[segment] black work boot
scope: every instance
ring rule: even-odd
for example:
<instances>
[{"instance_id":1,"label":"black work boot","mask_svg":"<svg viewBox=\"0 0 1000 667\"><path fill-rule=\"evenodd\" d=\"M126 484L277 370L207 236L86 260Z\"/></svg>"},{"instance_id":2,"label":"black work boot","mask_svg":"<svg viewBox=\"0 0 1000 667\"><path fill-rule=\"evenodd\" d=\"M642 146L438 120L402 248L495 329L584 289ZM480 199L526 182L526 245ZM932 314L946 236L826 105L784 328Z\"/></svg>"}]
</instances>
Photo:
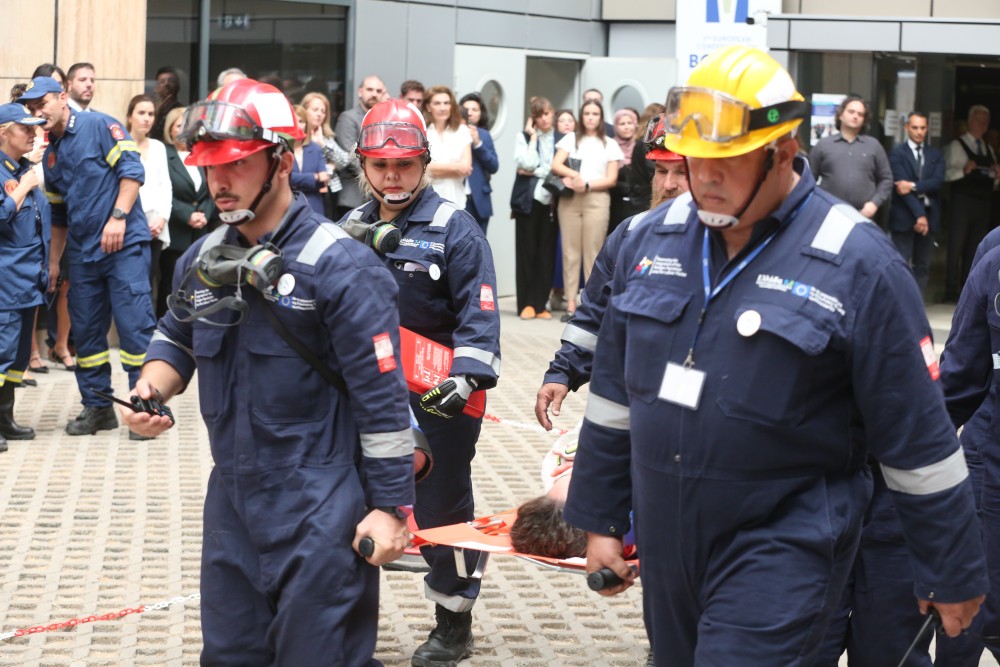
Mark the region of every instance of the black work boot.
<instances>
[{"instance_id":1,"label":"black work boot","mask_svg":"<svg viewBox=\"0 0 1000 667\"><path fill-rule=\"evenodd\" d=\"M21 426L14 421L14 396L15 384L7 382L0 386L0 433L5 439L14 440L30 440L35 438L35 431L30 427Z\"/></svg>"},{"instance_id":2,"label":"black work boot","mask_svg":"<svg viewBox=\"0 0 1000 667\"><path fill-rule=\"evenodd\" d=\"M474 645L474 641L471 629L472 619L471 611L461 612L453 612L439 605L435 605L435 614L437 625L430 633L427 641L420 645L413 654L411 661L412 667L455 667L459 661L471 654Z\"/></svg>"},{"instance_id":3,"label":"black work boot","mask_svg":"<svg viewBox=\"0 0 1000 667\"><path fill-rule=\"evenodd\" d=\"M65 430L70 435L76 436L81 435L92 435L101 430L112 430L118 428L118 423L113 406L97 407L85 406L79 416L68 424Z\"/></svg>"}]
</instances>

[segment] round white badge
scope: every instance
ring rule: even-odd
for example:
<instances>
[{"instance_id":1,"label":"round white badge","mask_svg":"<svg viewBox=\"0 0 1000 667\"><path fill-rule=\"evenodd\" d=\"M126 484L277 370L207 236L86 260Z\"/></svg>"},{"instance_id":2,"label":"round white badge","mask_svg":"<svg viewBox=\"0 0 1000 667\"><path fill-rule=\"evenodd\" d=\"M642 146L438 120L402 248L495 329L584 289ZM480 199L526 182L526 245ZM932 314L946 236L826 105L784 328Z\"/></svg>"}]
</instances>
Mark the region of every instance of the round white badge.
<instances>
[{"instance_id":1,"label":"round white badge","mask_svg":"<svg viewBox=\"0 0 1000 667\"><path fill-rule=\"evenodd\" d=\"M429 274L432 280L436 281L440 279L441 275L441 270L439 266L435 264L431 264L429 268Z\"/></svg>"},{"instance_id":2,"label":"round white badge","mask_svg":"<svg viewBox=\"0 0 1000 667\"><path fill-rule=\"evenodd\" d=\"M737 330L739 334L745 337L752 336L758 332L761 326L761 317L760 313L754 310L747 310L740 315L737 321Z\"/></svg>"},{"instance_id":3,"label":"round white badge","mask_svg":"<svg viewBox=\"0 0 1000 667\"><path fill-rule=\"evenodd\" d=\"M285 273L281 276L278 282L277 289L278 293L283 296L289 295L293 290L295 286L295 279L293 275Z\"/></svg>"}]
</instances>

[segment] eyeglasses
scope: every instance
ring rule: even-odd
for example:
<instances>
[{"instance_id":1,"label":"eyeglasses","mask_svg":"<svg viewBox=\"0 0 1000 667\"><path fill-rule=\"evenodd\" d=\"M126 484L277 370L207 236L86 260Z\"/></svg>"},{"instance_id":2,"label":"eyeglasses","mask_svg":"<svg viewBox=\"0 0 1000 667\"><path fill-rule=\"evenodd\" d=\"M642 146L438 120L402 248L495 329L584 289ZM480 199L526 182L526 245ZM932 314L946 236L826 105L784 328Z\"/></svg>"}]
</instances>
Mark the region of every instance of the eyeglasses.
<instances>
[{"instance_id":1,"label":"eyeglasses","mask_svg":"<svg viewBox=\"0 0 1000 667\"><path fill-rule=\"evenodd\" d=\"M754 109L745 103L721 91L697 87L674 87L669 92L666 103L665 122L665 133L680 134L686 125L692 123L702 140L720 143L726 143L756 130L768 128L793 120L807 117L809 106L805 101L791 100L760 108Z\"/></svg>"},{"instance_id":2,"label":"eyeglasses","mask_svg":"<svg viewBox=\"0 0 1000 667\"><path fill-rule=\"evenodd\" d=\"M428 143L424 132L418 127L410 123L392 122L380 122L370 124L362 128L358 141L358 149L361 151L382 149L391 141L399 148L406 150L415 150L422 151L427 149Z\"/></svg>"},{"instance_id":3,"label":"eyeglasses","mask_svg":"<svg viewBox=\"0 0 1000 667\"><path fill-rule=\"evenodd\" d=\"M244 108L226 102L210 101L191 105L184 115L181 129L176 138L191 147L197 141L206 139L219 140L232 139L244 141L258 139L274 143L288 144L280 135L259 125Z\"/></svg>"}]
</instances>

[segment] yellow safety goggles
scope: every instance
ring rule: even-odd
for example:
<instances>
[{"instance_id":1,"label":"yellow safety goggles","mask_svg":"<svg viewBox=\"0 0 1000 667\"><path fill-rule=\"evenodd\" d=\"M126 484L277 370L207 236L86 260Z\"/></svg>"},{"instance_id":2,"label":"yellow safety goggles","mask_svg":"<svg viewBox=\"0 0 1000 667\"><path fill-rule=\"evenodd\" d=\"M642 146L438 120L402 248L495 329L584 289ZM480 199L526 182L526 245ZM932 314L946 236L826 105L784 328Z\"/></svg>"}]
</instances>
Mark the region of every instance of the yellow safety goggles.
<instances>
[{"instance_id":1,"label":"yellow safety goggles","mask_svg":"<svg viewBox=\"0 0 1000 667\"><path fill-rule=\"evenodd\" d=\"M810 106L806 101L793 100L755 109L740 100L720 91L698 87L673 87L667 96L664 127L667 134L680 135L687 123L692 123L702 140L718 143L730 142L754 131L773 127L790 121L807 118Z\"/></svg>"}]
</instances>

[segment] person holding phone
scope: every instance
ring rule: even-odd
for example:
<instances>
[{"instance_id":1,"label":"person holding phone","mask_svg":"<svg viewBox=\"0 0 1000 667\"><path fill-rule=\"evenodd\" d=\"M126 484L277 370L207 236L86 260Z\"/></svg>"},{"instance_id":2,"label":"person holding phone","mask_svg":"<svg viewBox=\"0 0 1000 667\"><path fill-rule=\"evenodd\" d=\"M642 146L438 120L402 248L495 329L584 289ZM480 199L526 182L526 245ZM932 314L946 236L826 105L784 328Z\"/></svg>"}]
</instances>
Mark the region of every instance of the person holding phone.
<instances>
[{"instance_id":1,"label":"person holding phone","mask_svg":"<svg viewBox=\"0 0 1000 667\"><path fill-rule=\"evenodd\" d=\"M491 175L497 172L499 163L492 138L488 129L489 123L488 113L478 93L469 93L461 98L462 113L472 140L472 171L467 179L466 186L467 201L466 209L481 227L485 236L489 220L493 213L490 181Z\"/></svg>"}]
</instances>

